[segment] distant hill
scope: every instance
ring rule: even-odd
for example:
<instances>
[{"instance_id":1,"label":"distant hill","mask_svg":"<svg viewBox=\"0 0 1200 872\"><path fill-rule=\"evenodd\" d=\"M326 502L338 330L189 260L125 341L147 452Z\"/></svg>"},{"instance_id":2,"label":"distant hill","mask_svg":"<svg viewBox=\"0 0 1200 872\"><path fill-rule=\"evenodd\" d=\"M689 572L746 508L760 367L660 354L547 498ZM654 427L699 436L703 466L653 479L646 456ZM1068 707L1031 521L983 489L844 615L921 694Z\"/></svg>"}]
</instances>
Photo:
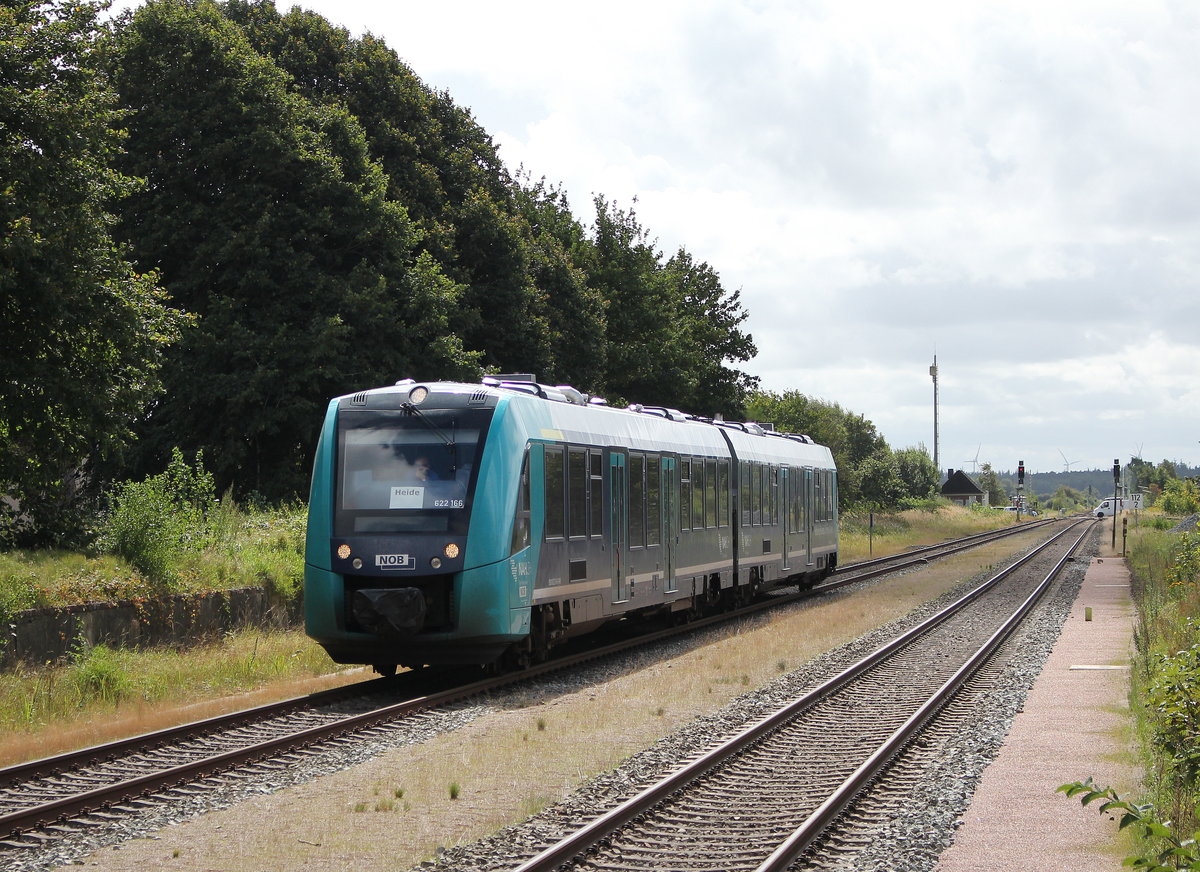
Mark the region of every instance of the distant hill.
<instances>
[{"instance_id":1,"label":"distant hill","mask_svg":"<svg viewBox=\"0 0 1200 872\"><path fill-rule=\"evenodd\" d=\"M1043 472L1026 474L1025 490L1046 497L1053 495L1060 486L1066 486L1085 493L1091 489L1092 495L1098 498L1112 494L1114 482L1111 468L1105 469L1075 470L1068 472ZM997 471L998 479L1008 494L1013 495L1016 490L1016 471ZM1179 462L1175 462L1177 472L1180 478L1200 475L1200 467L1191 467Z\"/></svg>"}]
</instances>

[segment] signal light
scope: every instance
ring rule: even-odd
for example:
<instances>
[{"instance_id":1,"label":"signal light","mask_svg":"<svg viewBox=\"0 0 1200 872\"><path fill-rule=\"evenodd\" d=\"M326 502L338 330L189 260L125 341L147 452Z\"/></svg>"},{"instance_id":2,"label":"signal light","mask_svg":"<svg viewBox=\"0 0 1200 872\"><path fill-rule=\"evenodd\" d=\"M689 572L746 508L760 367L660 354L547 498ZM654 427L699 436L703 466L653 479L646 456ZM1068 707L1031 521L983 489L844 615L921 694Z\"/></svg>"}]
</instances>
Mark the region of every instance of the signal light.
<instances>
[{"instance_id":1,"label":"signal light","mask_svg":"<svg viewBox=\"0 0 1200 872\"><path fill-rule=\"evenodd\" d=\"M1018 484L1023 484L1025 477L1025 469L1023 459L1018 464Z\"/></svg>"}]
</instances>

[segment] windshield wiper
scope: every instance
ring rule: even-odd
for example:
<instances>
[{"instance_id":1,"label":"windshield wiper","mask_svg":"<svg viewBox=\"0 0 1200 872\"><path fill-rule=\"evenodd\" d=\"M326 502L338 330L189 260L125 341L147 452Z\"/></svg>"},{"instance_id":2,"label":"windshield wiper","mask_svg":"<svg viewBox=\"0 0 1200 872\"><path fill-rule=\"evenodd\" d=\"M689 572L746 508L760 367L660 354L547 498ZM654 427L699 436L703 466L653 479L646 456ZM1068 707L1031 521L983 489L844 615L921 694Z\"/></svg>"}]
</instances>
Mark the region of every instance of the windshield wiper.
<instances>
[{"instance_id":1,"label":"windshield wiper","mask_svg":"<svg viewBox=\"0 0 1200 872\"><path fill-rule=\"evenodd\" d=\"M444 432L429 420L428 416L424 413L414 404L410 402L400 403L400 408L406 415L414 416L442 442L452 456L452 472L457 470L456 438L455 438L456 420L452 419L451 424L451 434L448 438Z\"/></svg>"}]
</instances>

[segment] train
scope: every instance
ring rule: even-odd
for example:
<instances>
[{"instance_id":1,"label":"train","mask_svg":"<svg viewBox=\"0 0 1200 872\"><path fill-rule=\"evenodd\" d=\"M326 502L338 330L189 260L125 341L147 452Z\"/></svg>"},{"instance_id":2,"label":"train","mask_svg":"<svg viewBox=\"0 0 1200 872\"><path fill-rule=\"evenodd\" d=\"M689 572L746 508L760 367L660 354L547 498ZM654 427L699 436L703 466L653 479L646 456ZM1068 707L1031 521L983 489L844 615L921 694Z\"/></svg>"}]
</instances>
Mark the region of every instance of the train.
<instances>
[{"instance_id":1,"label":"train","mask_svg":"<svg viewBox=\"0 0 1200 872\"><path fill-rule=\"evenodd\" d=\"M566 386L542 385L530 374L484 377L480 383L403 381L329 400L314 459L305 548L304 602L306 631L336 662L366 664L385 676L402 667L469 664L508 670L544 660L554 648L613 622L656 617L678 622L750 600L773 586L814 584L835 570L838 554L837 472L831 451L806 436L774 432L768 425L705 418L654 405L618 408Z\"/></svg>"}]
</instances>

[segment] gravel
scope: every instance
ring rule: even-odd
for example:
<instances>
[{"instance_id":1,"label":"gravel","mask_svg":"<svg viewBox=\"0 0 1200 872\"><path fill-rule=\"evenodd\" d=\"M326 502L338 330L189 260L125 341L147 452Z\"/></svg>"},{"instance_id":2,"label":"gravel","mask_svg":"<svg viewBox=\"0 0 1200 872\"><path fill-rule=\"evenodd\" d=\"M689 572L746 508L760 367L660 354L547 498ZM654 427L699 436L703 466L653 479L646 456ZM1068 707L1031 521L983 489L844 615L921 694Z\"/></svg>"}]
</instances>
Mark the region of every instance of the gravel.
<instances>
[{"instance_id":1,"label":"gravel","mask_svg":"<svg viewBox=\"0 0 1200 872\"><path fill-rule=\"evenodd\" d=\"M171 794L119 822L67 835L38 848L0 849L0 867L13 872L33 872L75 863L98 849L134 838L155 838L158 830L194 817L361 764L378 755L457 729L491 711L527 700L532 690L540 696L574 692L703 644L728 629L714 629L686 636L586 668L517 685L483 702L474 701L432 711L393 727L375 728L368 737L336 743L283 768L259 767L209 781L214 787L199 794ZM603 809L623 801L680 764L715 744L717 739L762 716L865 656L904 628L912 626L959 597L983 578L968 581L904 618L834 650L672 733L527 821L474 844L451 849L418 867L424 871L509 869ZM1012 721L1056 639L1078 589L1086 562L1080 562L1057 585L1050 601L1010 647L1014 654L987 692L970 729L947 736L942 760L919 778L919 792L900 805L902 812L882 824L869 840L868 849L843 868L913 870L930 869L966 807L984 767L995 756ZM859 586L854 584L829 596L850 596Z\"/></svg>"},{"instance_id":2,"label":"gravel","mask_svg":"<svg viewBox=\"0 0 1200 872\"><path fill-rule=\"evenodd\" d=\"M942 850L951 843L955 829L988 763L996 756L1011 725L1059 635L1086 572L1087 560L1077 560L1058 580L1047 600L1005 647L1007 663L987 677L982 698L970 701L973 711L967 730L957 725L938 738L944 750L934 767L924 763L923 771L904 788L904 801L891 804L898 811L852 839L864 849L843 855L829 868L912 871L932 869ZM743 695L710 716L699 718L522 824L504 829L493 837L443 852L439 858L416 867L424 872L447 872L458 870L508 870L575 829L577 825L632 796L669 771L715 744L715 739L761 717L862 658L902 631L948 605L982 580L982 576L965 583L900 620L869 633L760 688Z\"/></svg>"}]
</instances>

